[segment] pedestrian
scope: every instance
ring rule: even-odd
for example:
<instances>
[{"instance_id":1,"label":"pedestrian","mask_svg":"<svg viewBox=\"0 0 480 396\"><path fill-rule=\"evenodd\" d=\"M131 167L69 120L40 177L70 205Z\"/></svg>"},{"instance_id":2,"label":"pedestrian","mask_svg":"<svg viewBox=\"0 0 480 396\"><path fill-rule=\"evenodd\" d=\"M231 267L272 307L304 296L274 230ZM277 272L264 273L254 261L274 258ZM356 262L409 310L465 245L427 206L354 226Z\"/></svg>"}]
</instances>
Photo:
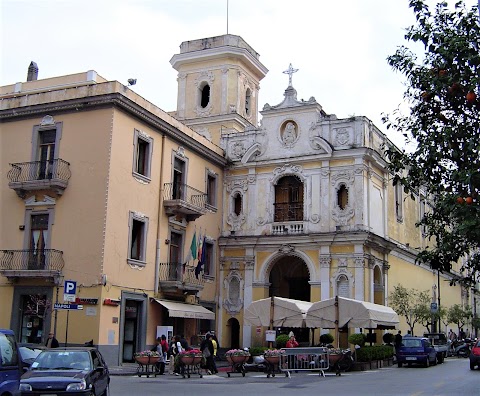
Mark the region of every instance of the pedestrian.
<instances>
[{"instance_id":1,"label":"pedestrian","mask_svg":"<svg viewBox=\"0 0 480 396\"><path fill-rule=\"evenodd\" d=\"M165 364L168 356L169 346L165 335L162 335L161 338L161 345L163 352L164 360Z\"/></svg>"},{"instance_id":2,"label":"pedestrian","mask_svg":"<svg viewBox=\"0 0 480 396\"><path fill-rule=\"evenodd\" d=\"M186 351L191 349L186 339L185 338L184 334L180 335L180 342L183 349L183 350L187 350Z\"/></svg>"},{"instance_id":3,"label":"pedestrian","mask_svg":"<svg viewBox=\"0 0 480 396\"><path fill-rule=\"evenodd\" d=\"M403 338L401 334L401 330L399 330L397 334L395 336L395 349L398 354L398 352L399 348L401 347Z\"/></svg>"},{"instance_id":4,"label":"pedestrian","mask_svg":"<svg viewBox=\"0 0 480 396\"><path fill-rule=\"evenodd\" d=\"M214 349L213 344L211 338L211 334L207 333L204 340L202 342L200 346L200 350L202 351L202 354L205 359L205 366L204 366L207 373L209 375L213 374L216 370L214 368L214 363L213 359L214 353Z\"/></svg>"},{"instance_id":5,"label":"pedestrian","mask_svg":"<svg viewBox=\"0 0 480 396\"><path fill-rule=\"evenodd\" d=\"M459 339L464 340L466 337L466 335L463 329L464 328L460 328L459 335Z\"/></svg>"},{"instance_id":6,"label":"pedestrian","mask_svg":"<svg viewBox=\"0 0 480 396\"><path fill-rule=\"evenodd\" d=\"M45 345L47 348L57 348L59 347L59 343L57 339L55 337L53 332L50 332L49 334L46 342Z\"/></svg>"},{"instance_id":7,"label":"pedestrian","mask_svg":"<svg viewBox=\"0 0 480 396\"><path fill-rule=\"evenodd\" d=\"M290 337L289 339L286 343L286 348L295 348L299 346L299 344L296 340L295 336L293 332L288 333ZM296 364L296 358L294 355L290 355L287 357L288 363L288 368L292 369L295 368Z\"/></svg>"},{"instance_id":8,"label":"pedestrian","mask_svg":"<svg viewBox=\"0 0 480 396\"><path fill-rule=\"evenodd\" d=\"M452 329L450 329L449 332L448 336L449 340L453 342L454 341L455 341L457 337L455 333L454 333Z\"/></svg>"},{"instance_id":9,"label":"pedestrian","mask_svg":"<svg viewBox=\"0 0 480 396\"><path fill-rule=\"evenodd\" d=\"M174 339L173 353L174 357L174 368L173 373L178 376L181 372L183 375L185 367L181 363L178 355L184 351L184 349L182 346L181 341L181 337L177 335Z\"/></svg>"},{"instance_id":10,"label":"pedestrian","mask_svg":"<svg viewBox=\"0 0 480 396\"><path fill-rule=\"evenodd\" d=\"M157 374L162 375L164 375L165 369L165 364L164 355L161 342L162 341L161 337L157 337L156 342L156 344L152 350L157 352L159 356L159 360L158 361L155 365Z\"/></svg>"},{"instance_id":11,"label":"pedestrian","mask_svg":"<svg viewBox=\"0 0 480 396\"><path fill-rule=\"evenodd\" d=\"M212 367L212 371L214 374L218 373L218 370L216 364L217 354L219 346L217 337L215 335L213 331L209 334L211 334L211 340L213 347L213 352Z\"/></svg>"}]
</instances>

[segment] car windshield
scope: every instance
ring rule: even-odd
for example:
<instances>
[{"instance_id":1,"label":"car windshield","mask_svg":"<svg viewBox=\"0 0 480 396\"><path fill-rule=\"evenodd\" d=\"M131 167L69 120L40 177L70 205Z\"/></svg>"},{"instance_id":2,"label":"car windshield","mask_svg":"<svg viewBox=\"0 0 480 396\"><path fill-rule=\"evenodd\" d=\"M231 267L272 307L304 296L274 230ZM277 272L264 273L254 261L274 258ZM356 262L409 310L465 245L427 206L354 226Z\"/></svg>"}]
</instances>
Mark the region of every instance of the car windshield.
<instances>
[{"instance_id":1,"label":"car windshield","mask_svg":"<svg viewBox=\"0 0 480 396\"><path fill-rule=\"evenodd\" d=\"M31 367L34 370L91 370L91 364L88 351L56 351L50 350L48 351L44 351L40 353Z\"/></svg>"},{"instance_id":2,"label":"car windshield","mask_svg":"<svg viewBox=\"0 0 480 396\"><path fill-rule=\"evenodd\" d=\"M422 347L422 344L420 339L404 339L403 342L403 346L409 348L415 348Z\"/></svg>"},{"instance_id":3,"label":"car windshield","mask_svg":"<svg viewBox=\"0 0 480 396\"><path fill-rule=\"evenodd\" d=\"M34 359L43 351L40 349L33 349L26 347L21 347L19 348L22 359Z\"/></svg>"}]
</instances>

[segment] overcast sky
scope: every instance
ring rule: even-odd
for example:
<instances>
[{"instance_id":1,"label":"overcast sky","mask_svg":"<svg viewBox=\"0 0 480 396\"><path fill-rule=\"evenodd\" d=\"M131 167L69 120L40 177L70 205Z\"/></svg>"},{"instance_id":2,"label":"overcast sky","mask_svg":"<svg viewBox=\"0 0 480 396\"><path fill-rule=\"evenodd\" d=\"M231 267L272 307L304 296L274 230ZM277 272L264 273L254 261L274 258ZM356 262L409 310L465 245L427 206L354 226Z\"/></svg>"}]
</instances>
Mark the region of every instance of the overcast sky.
<instances>
[{"instance_id":1,"label":"overcast sky","mask_svg":"<svg viewBox=\"0 0 480 396\"><path fill-rule=\"evenodd\" d=\"M179 52L179 45L184 41L227 34L227 0L1 0L1 53L0 86L26 80L28 65L34 60L39 68L39 79L93 70L108 80L117 80L127 85L127 78L137 78L137 83L132 89L165 111L175 110L177 93L176 72L169 63L172 56ZM363 115L371 119L382 131L387 132L381 121L381 112L391 113L403 99L403 76L394 73L385 60L387 56L393 54L398 46L406 43L404 39L405 28L414 22L413 14L405 0L228 0L228 33L242 36L260 55L260 61L270 70L260 84L259 111L266 102L274 106L282 101L284 91L288 85L288 75L282 73L291 64L300 71L293 75L293 85L298 93L298 98L307 100L313 95L326 112L335 114L340 118ZM389 132L388 136L398 144L400 140ZM469 6L476 4L478 0L466 0Z\"/></svg>"}]
</instances>

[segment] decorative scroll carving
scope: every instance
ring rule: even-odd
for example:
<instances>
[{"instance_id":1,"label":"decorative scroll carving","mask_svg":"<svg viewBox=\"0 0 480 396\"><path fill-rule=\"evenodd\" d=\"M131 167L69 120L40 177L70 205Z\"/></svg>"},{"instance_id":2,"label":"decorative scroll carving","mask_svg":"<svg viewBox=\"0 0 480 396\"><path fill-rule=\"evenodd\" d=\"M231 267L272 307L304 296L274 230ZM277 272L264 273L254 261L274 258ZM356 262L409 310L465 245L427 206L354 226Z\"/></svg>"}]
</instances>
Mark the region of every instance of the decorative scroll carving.
<instances>
[{"instance_id":1,"label":"decorative scroll carving","mask_svg":"<svg viewBox=\"0 0 480 396\"><path fill-rule=\"evenodd\" d=\"M184 147L180 146L179 146L176 152L176 154L180 157L185 158L185 151Z\"/></svg>"},{"instance_id":2,"label":"decorative scroll carving","mask_svg":"<svg viewBox=\"0 0 480 396\"><path fill-rule=\"evenodd\" d=\"M43 117L40 124L42 126L53 126L55 125L55 121L52 115L47 115Z\"/></svg>"},{"instance_id":3,"label":"decorative scroll carving","mask_svg":"<svg viewBox=\"0 0 480 396\"><path fill-rule=\"evenodd\" d=\"M289 254L294 252L295 251L295 247L289 244L284 244L277 250L280 252L284 254Z\"/></svg>"},{"instance_id":4,"label":"decorative scroll carving","mask_svg":"<svg viewBox=\"0 0 480 396\"><path fill-rule=\"evenodd\" d=\"M234 191L232 190L239 190L244 192L248 190L248 180L242 179L236 179L227 183L227 192L230 193Z\"/></svg>"},{"instance_id":5,"label":"decorative scroll carving","mask_svg":"<svg viewBox=\"0 0 480 396\"><path fill-rule=\"evenodd\" d=\"M320 220L320 216L317 214L311 214L310 219L311 222L315 224L317 224Z\"/></svg>"},{"instance_id":6,"label":"decorative scroll carving","mask_svg":"<svg viewBox=\"0 0 480 396\"><path fill-rule=\"evenodd\" d=\"M323 268L330 268L331 263L331 259L330 255L326 256L320 256L319 260L320 262L320 267Z\"/></svg>"},{"instance_id":7,"label":"decorative scroll carving","mask_svg":"<svg viewBox=\"0 0 480 396\"><path fill-rule=\"evenodd\" d=\"M343 128L335 128L333 131L334 137L334 141L336 146L344 146L351 145L353 142L352 130L349 128L341 127Z\"/></svg>"}]
</instances>

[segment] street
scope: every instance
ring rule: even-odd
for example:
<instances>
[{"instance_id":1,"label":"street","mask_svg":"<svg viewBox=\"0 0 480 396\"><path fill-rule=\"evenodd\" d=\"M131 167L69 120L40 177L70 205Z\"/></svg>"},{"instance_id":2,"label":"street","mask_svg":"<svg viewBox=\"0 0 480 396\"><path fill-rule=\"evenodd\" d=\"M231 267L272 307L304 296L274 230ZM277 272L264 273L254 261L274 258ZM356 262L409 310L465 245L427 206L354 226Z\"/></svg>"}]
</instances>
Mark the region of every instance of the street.
<instances>
[{"instance_id":1,"label":"street","mask_svg":"<svg viewBox=\"0 0 480 396\"><path fill-rule=\"evenodd\" d=\"M268 379L264 373L247 373L245 378L235 372L229 379L223 371L219 375L205 376L201 379L197 374L185 379L170 375L153 378L130 376L113 376L111 380L110 396L134 395L145 396L162 394L187 395L262 395L268 394L278 396L291 395L301 391L301 396L310 395L368 395L396 396L401 395L427 396L432 395L480 395L480 370L469 370L469 359L449 358L442 364L428 368L418 367L401 367L393 366L371 371L343 373L340 377L328 372L326 377L320 377L316 374L308 373L293 373L291 378L286 378L282 373Z\"/></svg>"}]
</instances>

